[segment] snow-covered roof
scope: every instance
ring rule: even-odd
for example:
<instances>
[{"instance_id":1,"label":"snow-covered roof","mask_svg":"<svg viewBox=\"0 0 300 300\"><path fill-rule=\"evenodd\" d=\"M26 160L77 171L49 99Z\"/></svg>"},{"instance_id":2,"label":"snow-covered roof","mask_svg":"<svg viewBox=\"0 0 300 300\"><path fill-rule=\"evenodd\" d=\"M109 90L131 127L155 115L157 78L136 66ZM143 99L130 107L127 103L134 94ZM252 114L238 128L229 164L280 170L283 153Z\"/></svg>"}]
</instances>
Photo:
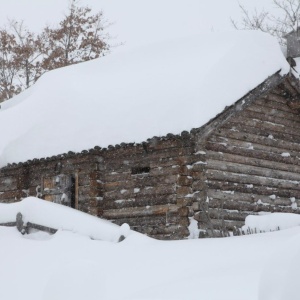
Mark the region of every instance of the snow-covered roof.
<instances>
[{"instance_id":1,"label":"snow-covered roof","mask_svg":"<svg viewBox=\"0 0 300 300\"><path fill-rule=\"evenodd\" d=\"M141 142L153 136L161 136L171 133L177 134L185 130L201 127L227 106L232 104L277 71L281 70L281 74L288 73L289 67L276 40L267 34L252 31L221 34L215 33L167 41L143 47L127 52L119 52L96 60L48 72L32 87L21 94L2 104L0 112L0 166L15 162L22 162L29 159L46 157L70 151L77 152L97 146L105 147L123 142Z\"/></svg>"}]
</instances>

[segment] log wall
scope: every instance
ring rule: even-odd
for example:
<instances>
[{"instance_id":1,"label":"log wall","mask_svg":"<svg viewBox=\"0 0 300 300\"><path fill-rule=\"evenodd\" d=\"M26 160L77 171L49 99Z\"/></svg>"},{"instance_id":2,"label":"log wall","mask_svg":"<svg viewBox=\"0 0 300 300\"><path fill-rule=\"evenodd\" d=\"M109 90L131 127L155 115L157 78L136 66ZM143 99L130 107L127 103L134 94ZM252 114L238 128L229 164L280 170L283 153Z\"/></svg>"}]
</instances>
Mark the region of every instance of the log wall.
<instances>
[{"instance_id":1,"label":"log wall","mask_svg":"<svg viewBox=\"0 0 300 300\"><path fill-rule=\"evenodd\" d=\"M12 165L2 169L0 173L0 201L8 203L15 202L27 196L44 197L42 185L43 178L50 178L59 175L75 175L78 171L78 209L93 215L110 220L118 224L128 223L133 229L159 239L179 239L186 238L189 234L188 230L190 209L192 202L194 179L192 175L192 166L201 158L194 154L194 138L187 132L183 132L182 135L175 136L171 135L163 138L154 138L143 144L127 144L110 146L106 149L97 148L78 154L71 154L39 160L30 161L23 164Z\"/></svg>"},{"instance_id":2,"label":"log wall","mask_svg":"<svg viewBox=\"0 0 300 300\"><path fill-rule=\"evenodd\" d=\"M266 95L260 97L213 132L208 138L205 145L206 157L206 169L205 174L207 185L206 194L209 211L210 221L215 225L215 229L226 229L232 231L244 224L245 217L250 214L256 214L260 212L288 212L299 213L300 199L300 118L298 110L291 109L289 103L291 96L287 96L286 88L281 85ZM208 228L202 211L199 207L195 217L199 222L200 227Z\"/></svg>"}]
</instances>

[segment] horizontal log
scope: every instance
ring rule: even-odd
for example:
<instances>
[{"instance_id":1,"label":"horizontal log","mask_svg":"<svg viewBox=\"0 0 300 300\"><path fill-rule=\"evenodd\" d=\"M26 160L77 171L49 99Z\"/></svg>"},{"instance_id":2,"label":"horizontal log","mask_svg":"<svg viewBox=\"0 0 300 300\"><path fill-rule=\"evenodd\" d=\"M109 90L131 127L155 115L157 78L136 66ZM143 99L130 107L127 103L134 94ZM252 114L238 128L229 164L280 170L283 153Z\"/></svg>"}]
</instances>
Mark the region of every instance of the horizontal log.
<instances>
[{"instance_id":1,"label":"horizontal log","mask_svg":"<svg viewBox=\"0 0 300 300\"><path fill-rule=\"evenodd\" d=\"M248 133L255 134L261 136L267 137L271 135L275 138L273 139L278 139L295 143L300 143L300 137L295 135L290 134L285 132L281 132L270 130L272 129L262 127L258 128L259 127L253 127L245 125L246 124L233 123L229 121L221 127L224 129L240 132L247 134Z\"/></svg>"},{"instance_id":2,"label":"horizontal log","mask_svg":"<svg viewBox=\"0 0 300 300\"><path fill-rule=\"evenodd\" d=\"M265 195L275 195L279 197L287 198L291 198L293 197L297 199L300 199L300 190L296 190L277 188L276 187L262 186L243 184L238 183L234 182L226 182L222 181L208 180L207 183L208 188L214 190L220 190L229 191L227 190L243 193Z\"/></svg>"},{"instance_id":3,"label":"horizontal log","mask_svg":"<svg viewBox=\"0 0 300 300\"><path fill-rule=\"evenodd\" d=\"M294 136L300 136L300 132L299 132L298 128L289 127L282 125L270 122L264 121L262 121L258 119L250 119L243 116L244 117L236 117L231 119L230 122L234 124L243 124L243 126L247 126L256 128L260 129L264 129L268 130L272 133L273 131L276 135L276 132L288 134L290 134Z\"/></svg>"},{"instance_id":4,"label":"horizontal log","mask_svg":"<svg viewBox=\"0 0 300 300\"><path fill-rule=\"evenodd\" d=\"M260 112L256 112L249 110L245 110L240 113L239 117L244 117L250 119L257 119L266 122L277 124L280 126L282 126L294 128L299 128L300 126L300 119L296 120L293 120L293 121L286 118L282 118L276 115L269 115L268 113Z\"/></svg>"},{"instance_id":5,"label":"horizontal log","mask_svg":"<svg viewBox=\"0 0 300 300\"><path fill-rule=\"evenodd\" d=\"M221 161L225 163L230 162L243 164L249 166L261 167L263 168L274 169L280 171L287 171L296 173L300 173L300 166L296 165L293 165L284 163L261 159L253 157L249 157L235 154L225 153L221 153L213 151L208 151L208 157L210 157L210 159L217 160Z\"/></svg>"},{"instance_id":6,"label":"horizontal log","mask_svg":"<svg viewBox=\"0 0 300 300\"><path fill-rule=\"evenodd\" d=\"M234 210L236 210L240 212L245 212L247 213L255 211L256 204L247 202L233 200L231 199L227 200L223 199L222 202L223 209ZM209 208L220 208L221 202L220 204L220 199L212 198L213 199L209 199Z\"/></svg>"},{"instance_id":7,"label":"horizontal log","mask_svg":"<svg viewBox=\"0 0 300 300\"><path fill-rule=\"evenodd\" d=\"M168 226L178 224L180 220L180 215L179 217L176 213L176 216L172 216L166 215L168 216L162 215L157 216L155 215L147 216L135 217L131 217L114 219L112 220L114 224L121 225L127 223L132 227L137 227L137 226L141 227L145 226L150 227L164 226Z\"/></svg>"},{"instance_id":8,"label":"horizontal log","mask_svg":"<svg viewBox=\"0 0 300 300\"><path fill-rule=\"evenodd\" d=\"M222 207L222 201L224 200L228 201L229 200L240 202L239 201L252 203L266 205L272 205L291 206L292 204L291 200L289 198L285 198L281 197L279 198L275 196L275 199L273 199L272 195L267 196L265 195L250 194L246 193L235 192L231 193L231 191L222 191L210 190L210 188L207 192L208 197L213 199L217 199L221 200L220 203L220 207Z\"/></svg>"},{"instance_id":9,"label":"horizontal log","mask_svg":"<svg viewBox=\"0 0 300 300\"><path fill-rule=\"evenodd\" d=\"M244 221L240 221L224 220L225 229L232 231L236 229L237 228L241 228L245 223ZM223 224L222 220L215 219L211 219L211 223L213 227L215 230L219 230L223 228ZM205 230L211 229L207 226L207 224L206 223L199 222L199 228Z\"/></svg>"},{"instance_id":10,"label":"horizontal log","mask_svg":"<svg viewBox=\"0 0 300 300\"><path fill-rule=\"evenodd\" d=\"M175 193L175 189L174 185L159 185L155 187L145 187L140 189L138 188L133 188L129 190L126 186L119 186L118 190L112 191L104 191L104 199L107 200L116 200L120 199L133 198L138 194L143 196L147 196L151 197L155 196L164 195L174 194ZM124 194L121 193L126 190L130 192L124 192Z\"/></svg>"},{"instance_id":11,"label":"horizontal log","mask_svg":"<svg viewBox=\"0 0 300 300\"><path fill-rule=\"evenodd\" d=\"M249 175L243 175L236 173L227 172L215 170L208 170L206 174L208 180L218 180L228 182L237 182L243 184L251 184L265 186L275 187L279 188L288 189L300 190L299 182L297 181L290 181L286 180L269 178L257 176Z\"/></svg>"},{"instance_id":12,"label":"horizontal log","mask_svg":"<svg viewBox=\"0 0 300 300\"><path fill-rule=\"evenodd\" d=\"M13 222L1 223L0 222L0 226L11 227L15 227L16 225L16 221L11 221Z\"/></svg>"},{"instance_id":13,"label":"horizontal log","mask_svg":"<svg viewBox=\"0 0 300 300\"><path fill-rule=\"evenodd\" d=\"M223 209L215 208L210 208L208 213L210 218L213 219L221 219L233 221L242 221L244 222L246 217L250 214L246 212L241 212L234 210ZM201 212L195 216L195 218L196 220L204 222L207 220L207 217L205 213Z\"/></svg>"},{"instance_id":14,"label":"horizontal log","mask_svg":"<svg viewBox=\"0 0 300 300\"><path fill-rule=\"evenodd\" d=\"M215 135L211 136L209 140L212 141L217 141L216 138L219 137L219 139L227 139L227 141L231 139L232 139L245 142L278 148L282 149L283 153L285 151L300 151L300 145L299 143L291 142L277 138L270 138L267 136L263 136L256 134L246 133L225 129L221 129L217 131L216 131Z\"/></svg>"},{"instance_id":15,"label":"horizontal log","mask_svg":"<svg viewBox=\"0 0 300 300\"><path fill-rule=\"evenodd\" d=\"M146 208L127 208L112 210L106 210L102 213L104 218L113 219L128 217L134 217L152 215L164 215L170 212L177 212L179 208L177 205L173 205L172 204L168 205L159 205Z\"/></svg>"},{"instance_id":16,"label":"horizontal log","mask_svg":"<svg viewBox=\"0 0 300 300\"><path fill-rule=\"evenodd\" d=\"M267 168L252 166L250 167L249 165L231 162L228 162L224 163L224 161L215 160L211 159L207 159L207 170L211 169L214 170L228 171L229 172L250 175L255 175L263 177L281 179L285 180L298 181L300 182L300 173L296 173ZM274 164L274 167L276 167L276 164Z\"/></svg>"},{"instance_id":17,"label":"horizontal log","mask_svg":"<svg viewBox=\"0 0 300 300\"><path fill-rule=\"evenodd\" d=\"M299 121L299 116L295 114L277 109L273 108L271 109L262 105L260 105L252 104L246 108L246 111L258 112L259 113L263 111L268 111L268 115L271 116L275 116L289 120L294 121Z\"/></svg>"},{"instance_id":18,"label":"horizontal log","mask_svg":"<svg viewBox=\"0 0 300 300\"><path fill-rule=\"evenodd\" d=\"M288 100L287 99L286 97L277 93L276 93L270 92L272 93L268 93L265 97L260 97L263 99L269 101L267 100L271 101L274 101L282 104L287 105Z\"/></svg>"},{"instance_id":19,"label":"horizontal log","mask_svg":"<svg viewBox=\"0 0 300 300\"><path fill-rule=\"evenodd\" d=\"M0 200L2 203L2 200L11 199L19 198L20 197L22 193L21 194L19 190L13 190L15 191L10 191L0 192ZM24 198L26 195L27 194L24 194Z\"/></svg>"},{"instance_id":20,"label":"horizontal log","mask_svg":"<svg viewBox=\"0 0 300 300\"><path fill-rule=\"evenodd\" d=\"M57 229L56 229L49 227L33 223L29 222L28 221L26 227L29 229L35 229L46 232L53 234L57 232Z\"/></svg>"},{"instance_id":21,"label":"horizontal log","mask_svg":"<svg viewBox=\"0 0 300 300\"><path fill-rule=\"evenodd\" d=\"M229 138L219 137L220 136L215 136L211 138L209 142L212 143L220 144L226 147L234 147L244 149L254 150L257 151L257 150L270 153L274 153L282 157L282 153L289 153L289 156L297 158L299 154L298 150L294 151L293 150L286 148L288 147L284 148L274 145L265 145L257 143L246 141Z\"/></svg>"},{"instance_id":22,"label":"horizontal log","mask_svg":"<svg viewBox=\"0 0 300 300\"><path fill-rule=\"evenodd\" d=\"M277 101L270 100L258 98L254 103L254 104L259 105L261 105L269 109L275 109L290 113L291 114L298 115L290 109L286 104L280 103Z\"/></svg>"},{"instance_id":23,"label":"horizontal log","mask_svg":"<svg viewBox=\"0 0 300 300\"><path fill-rule=\"evenodd\" d=\"M251 158L271 161L275 163L284 163L288 165L295 165L300 166L300 161L298 158L292 157L283 157L283 156L276 153L272 153L270 152L252 149L239 148L237 147L225 145L214 143L208 142L206 146L207 147L207 151L211 151L230 154L238 155Z\"/></svg>"},{"instance_id":24,"label":"horizontal log","mask_svg":"<svg viewBox=\"0 0 300 300\"><path fill-rule=\"evenodd\" d=\"M119 209L129 207L142 207L158 205L171 204L175 204L177 203L176 196L175 194L171 194L169 195L162 195L164 196L156 195L148 195L150 196L137 195L133 198L122 199L111 201L113 200L103 200L100 204L102 209L106 210L113 209Z\"/></svg>"}]
</instances>

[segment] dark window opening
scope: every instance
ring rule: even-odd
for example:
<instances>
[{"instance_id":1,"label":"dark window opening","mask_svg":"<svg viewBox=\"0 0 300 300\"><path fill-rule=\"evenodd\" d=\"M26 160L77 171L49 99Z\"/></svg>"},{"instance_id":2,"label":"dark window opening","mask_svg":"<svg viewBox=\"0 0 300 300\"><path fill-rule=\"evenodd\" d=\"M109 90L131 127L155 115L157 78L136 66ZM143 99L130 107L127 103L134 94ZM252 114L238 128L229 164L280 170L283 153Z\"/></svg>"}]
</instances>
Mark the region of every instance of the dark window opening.
<instances>
[{"instance_id":1,"label":"dark window opening","mask_svg":"<svg viewBox=\"0 0 300 300\"><path fill-rule=\"evenodd\" d=\"M132 175L141 174L149 173L150 171L150 167L135 167L131 169L131 171Z\"/></svg>"},{"instance_id":2,"label":"dark window opening","mask_svg":"<svg viewBox=\"0 0 300 300\"><path fill-rule=\"evenodd\" d=\"M71 200L70 198L71 202L71 207L74 208L75 208L75 177L73 176L71 176L71 181L70 192Z\"/></svg>"}]
</instances>

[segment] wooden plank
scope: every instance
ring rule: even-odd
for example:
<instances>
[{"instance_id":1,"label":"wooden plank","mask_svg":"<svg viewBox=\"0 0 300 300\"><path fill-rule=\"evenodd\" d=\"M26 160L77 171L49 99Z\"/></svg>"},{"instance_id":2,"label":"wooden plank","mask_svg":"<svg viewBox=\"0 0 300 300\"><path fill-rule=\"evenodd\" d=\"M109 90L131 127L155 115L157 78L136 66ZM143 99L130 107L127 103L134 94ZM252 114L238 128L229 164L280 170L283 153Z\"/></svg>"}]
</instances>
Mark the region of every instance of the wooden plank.
<instances>
[{"instance_id":1,"label":"wooden plank","mask_svg":"<svg viewBox=\"0 0 300 300\"><path fill-rule=\"evenodd\" d=\"M291 207L292 203L290 199L288 198L277 198L273 199L273 197L263 195L249 194L236 192L232 193L228 191L223 191L213 190L209 189L207 192L208 197L214 199L218 199L222 201L224 200L229 201L233 201L240 202L238 201L253 203L257 204L256 203L264 205L276 205L287 206Z\"/></svg>"},{"instance_id":2,"label":"wooden plank","mask_svg":"<svg viewBox=\"0 0 300 300\"><path fill-rule=\"evenodd\" d=\"M19 190L14 190L12 191L8 190L10 191L0 192L0 199L2 203L2 200L10 199L14 199L19 198L21 193L20 192ZM24 195L25 197L25 194Z\"/></svg>"},{"instance_id":3,"label":"wooden plank","mask_svg":"<svg viewBox=\"0 0 300 300\"><path fill-rule=\"evenodd\" d=\"M270 109L275 109L287 112L291 114L298 115L290 109L286 104L280 103L276 101L259 98L254 103L254 104L259 105L261 105Z\"/></svg>"},{"instance_id":4,"label":"wooden plank","mask_svg":"<svg viewBox=\"0 0 300 300\"><path fill-rule=\"evenodd\" d=\"M216 170L207 170L206 175L208 180L218 180L228 182L237 182L245 184L251 184L265 186L276 187L286 189L300 190L300 185L299 187L300 182L298 181L290 181L286 180L269 178L258 176L248 175L229 172L220 171Z\"/></svg>"},{"instance_id":5,"label":"wooden plank","mask_svg":"<svg viewBox=\"0 0 300 300\"><path fill-rule=\"evenodd\" d=\"M235 147L245 149L256 150L273 153L277 154L281 156L283 152L284 153L289 153L289 155L293 157L297 157L299 156L299 152L294 151L287 148L282 148L274 146L268 146L260 144L243 141L229 138L217 137L212 137L208 142L220 144L226 147Z\"/></svg>"},{"instance_id":6,"label":"wooden plank","mask_svg":"<svg viewBox=\"0 0 300 300\"><path fill-rule=\"evenodd\" d=\"M256 204L247 202L232 200L223 200L222 204L224 209L232 210L236 210L240 212L246 212L246 213L255 211L255 208ZM209 200L209 207L212 208L219 208L221 204L220 203L220 199L213 198Z\"/></svg>"},{"instance_id":7,"label":"wooden plank","mask_svg":"<svg viewBox=\"0 0 300 300\"><path fill-rule=\"evenodd\" d=\"M221 144L213 143L208 142L206 146L208 152L209 151L213 151L221 153L225 153L234 155L238 155L246 157L272 161L275 163L285 163L289 165L295 165L299 166L300 165L300 161L298 158L290 157L283 157L280 155L276 153L271 153L267 151L256 150L254 149L249 149L234 147L226 145L226 146Z\"/></svg>"},{"instance_id":8,"label":"wooden plank","mask_svg":"<svg viewBox=\"0 0 300 300\"><path fill-rule=\"evenodd\" d=\"M13 222L1 223L0 222L0 226L11 227L15 227L16 225L16 221L11 221Z\"/></svg>"},{"instance_id":9,"label":"wooden plank","mask_svg":"<svg viewBox=\"0 0 300 300\"><path fill-rule=\"evenodd\" d=\"M299 121L299 116L295 114L293 114L289 112L284 111L274 108L271 109L262 105L256 104L252 104L250 107L249 105L245 111L249 111L256 112L260 113L264 111L267 111L269 116L275 116L289 120L294 121Z\"/></svg>"},{"instance_id":10,"label":"wooden plank","mask_svg":"<svg viewBox=\"0 0 300 300\"><path fill-rule=\"evenodd\" d=\"M269 93L264 97L260 97L265 100L267 100L265 99L277 102L283 104L287 105L287 101L288 101L286 97L282 96L282 95L271 92Z\"/></svg>"},{"instance_id":11,"label":"wooden plank","mask_svg":"<svg viewBox=\"0 0 300 300\"><path fill-rule=\"evenodd\" d=\"M252 194L267 195L267 196L271 195L275 195L279 197L287 198L291 198L293 197L297 199L300 199L300 190L296 190L284 189L275 187L252 185L247 184L243 184L236 182L226 182L222 181L208 180L207 183L208 188L214 190L232 191L236 192Z\"/></svg>"},{"instance_id":12,"label":"wooden plank","mask_svg":"<svg viewBox=\"0 0 300 300\"><path fill-rule=\"evenodd\" d=\"M232 210L215 208L210 208L209 211L209 217L212 219L220 219L224 218L224 220L242 221L244 222L247 215L248 217L249 213L245 212L240 212L236 210ZM201 211L200 214L198 216L199 220L205 220L206 218L204 215L203 217Z\"/></svg>"},{"instance_id":13,"label":"wooden plank","mask_svg":"<svg viewBox=\"0 0 300 300\"><path fill-rule=\"evenodd\" d=\"M137 217L141 216L158 215L164 215L170 212L177 212L179 208L177 205L173 205L172 204L168 205L160 205L154 206L147 208L127 208L112 210L106 210L102 213L104 218L113 219L128 217Z\"/></svg>"},{"instance_id":14,"label":"wooden plank","mask_svg":"<svg viewBox=\"0 0 300 300\"><path fill-rule=\"evenodd\" d=\"M224 124L223 129L227 129L233 131L239 132L247 134L255 134L261 136L268 137L270 134L273 135L274 139L278 139L288 141L294 143L300 143L300 137L298 136L287 133L281 132L272 131L272 130L264 128L263 127L259 128L248 126L244 124L232 123L229 121L228 123Z\"/></svg>"},{"instance_id":15,"label":"wooden plank","mask_svg":"<svg viewBox=\"0 0 300 300\"><path fill-rule=\"evenodd\" d=\"M263 112L256 112L249 110L245 110L240 113L239 117L244 117L250 119L257 119L266 122L274 123L280 125L278 126L282 126L294 128L299 128L300 126L300 118L296 121L297 120L293 120L293 121L286 118L282 118L278 116L274 115L273 116Z\"/></svg>"},{"instance_id":16,"label":"wooden plank","mask_svg":"<svg viewBox=\"0 0 300 300\"><path fill-rule=\"evenodd\" d=\"M175 193L175 189L174 185L170 184L168 185L157 185L156 187L152 187L136 188L135 192L133 187L129 189L125 186L120 186L117 190L111 191L104 191L104 197L105 201L110 200L114 200L130 198L135 198L136 195L152 197L154 196L158 196L174 194Z\"/></svg>"},{"instance_id":17,"label":"wooden plank","mask_svg":"<svg viewBox=\"0 0 300 300\"><path fill-rule=\"evenodd\" d=\"M283 125L265 121L262 121L258 119L250 119L245 117L241 117L237 116L239 117L233 118L229 121L234 124L243 124L243 125L260 129L262 128L265 129L270 130L271 134L273 132L277 132L289 134L300 137L300 134L299 129L285 126Z\"/></svg>"},{"instance_id":18,"label":"wooden plank","mask_svg":"<svg viewBox=\"0 0 300 300\"><path fill-rule=\"evenodd\" d=\"M224 153L217 152L213 151L208 151L207 154L208 157L213 160L218 160L224 162L222 163L230 162L242 164L249 166L264 167L262 168L274 169L280 171L285 171L297 173L300 173L300 166L286 163L278 162L262 159L255 157L249 157L236 154Z\"/></svg>"},{"instance_id":19,"label":"wooden plank","mask_svg":"<svg viewBox=\"0 0 300 300\"><path fill-rule=\"evenodd\" d=\"M212 135L209 139L211 141L216 141L216 137L219 137L219 139L223 138L228 140L232 139L240 141L248 142L249 143L263 145L281 149L284 151L295 151L300 152L300 145L299 143L291 142L272 137L267 136L263 136L256 134L247 133L229 130L227 129L221 129L214 134L216 135Z\"/></svg>"},{"instance_id":20,"label":"wooden plank","mask_svg":"<svg viewBox=\"0 0 300 300\"><path fill-rule=\"evenodd\" d=\"M273 169L260 167L251 166L251 167L245 164L241 164L237 163L229 162L224 163L223 161L208 159L207 162L207 166L206 164L207 169L226 171L230 172L235 173L250 175L255 175L263 177L281 179L285 180L298 181L300 182L300 173L295 173Z\"/></svg>"},{"instance_id":21,"label":"wooden plank","mask_svg":"<svg viewBox=\"0 0 300 300\"><path fill-rule=\"evenodd\" d=\"M156 195L149 195L145 196L141 195L136 195L135 197L131 198L126 198L120 199L116 198L113 200L104 200L101 202L101 206L104 210L113 209L119 209L127 207L142 207L158 205L162 205L170 203L172 204L176 204L176 196L175 194L171 194L169 195L162 195L164 196Z\"/></svg>"}]
</instances>

